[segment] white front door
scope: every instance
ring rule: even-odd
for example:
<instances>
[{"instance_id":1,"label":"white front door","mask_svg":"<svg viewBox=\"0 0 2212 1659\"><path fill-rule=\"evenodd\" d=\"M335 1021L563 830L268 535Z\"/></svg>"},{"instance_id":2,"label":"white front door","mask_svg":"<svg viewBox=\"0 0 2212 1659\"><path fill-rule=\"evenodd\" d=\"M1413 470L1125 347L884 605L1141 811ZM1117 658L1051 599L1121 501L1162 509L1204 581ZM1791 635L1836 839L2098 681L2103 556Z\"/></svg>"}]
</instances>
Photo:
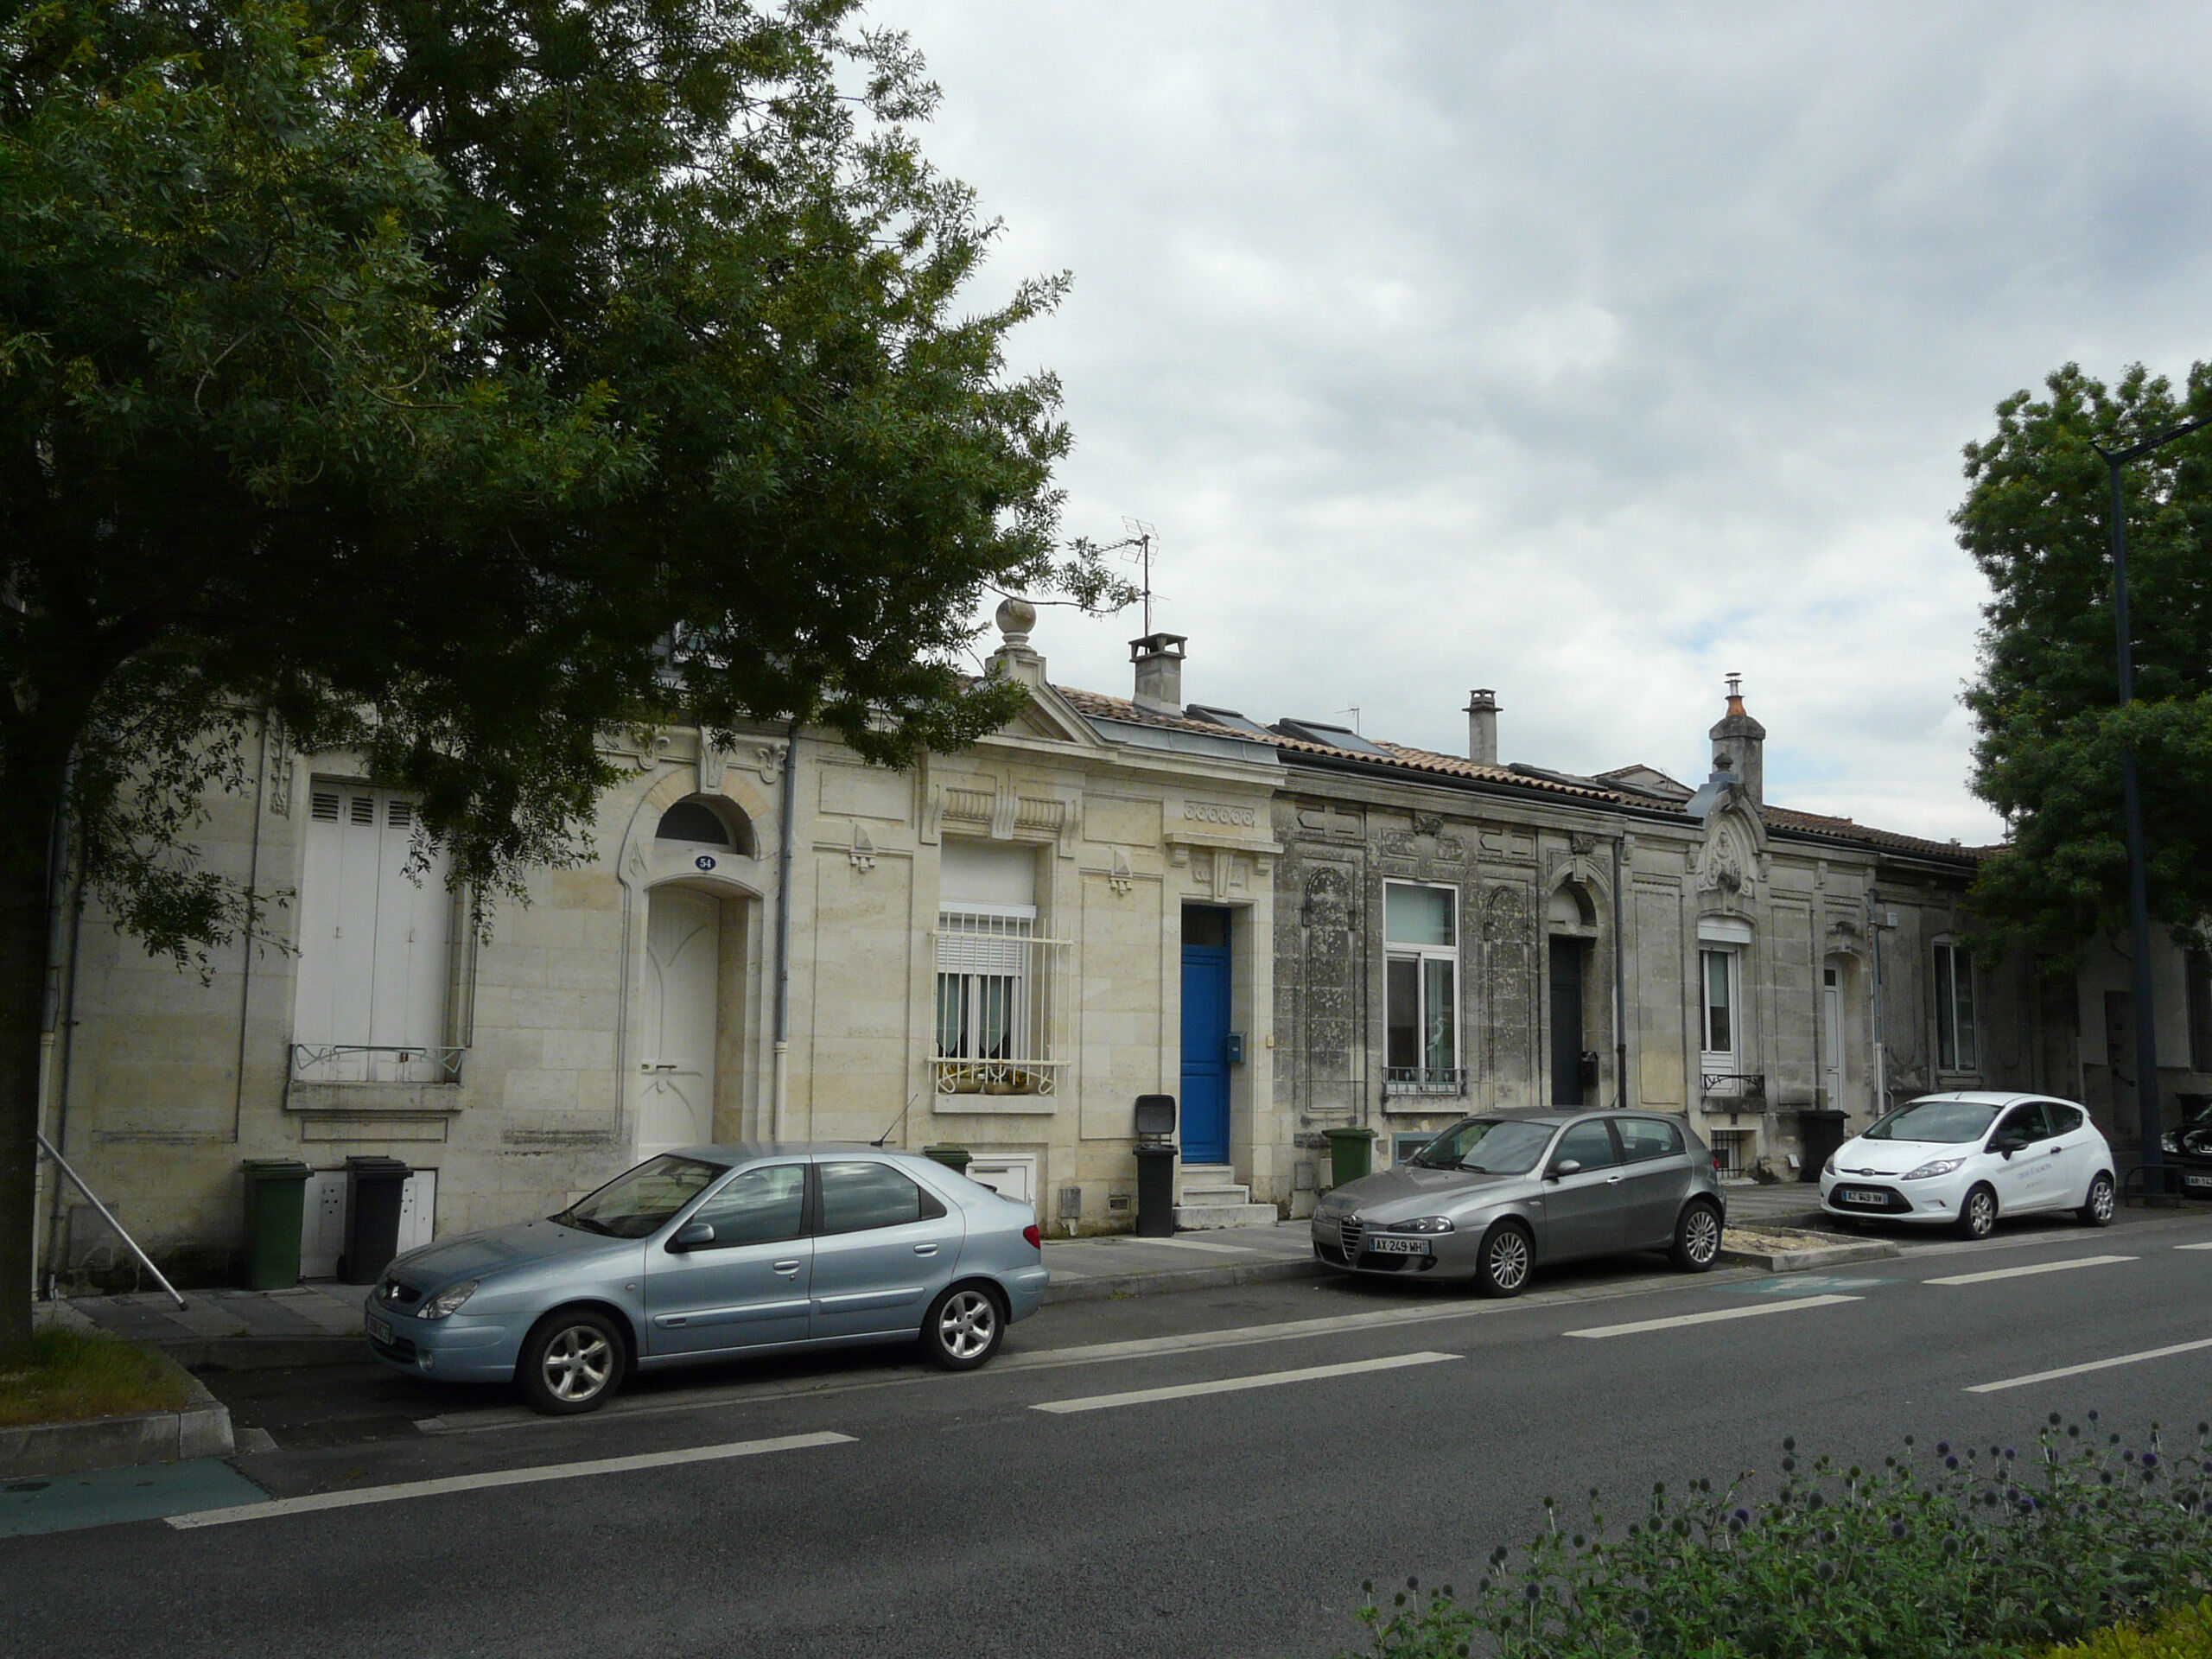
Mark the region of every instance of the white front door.
<instances>
[{"instance_id":1,"label":"white front door","mask_svg":"<svg viewBox=\"0 0 2212 1659\"><path fill-rule=\"evenodd\" d=\"M650 894L644 1020L639 1043L640 1087L637 1156L642 1160L670 1148L711 1141L719 991L720 903L709 896L680 888L660 888Z\"/></svg>"}]
</instances>

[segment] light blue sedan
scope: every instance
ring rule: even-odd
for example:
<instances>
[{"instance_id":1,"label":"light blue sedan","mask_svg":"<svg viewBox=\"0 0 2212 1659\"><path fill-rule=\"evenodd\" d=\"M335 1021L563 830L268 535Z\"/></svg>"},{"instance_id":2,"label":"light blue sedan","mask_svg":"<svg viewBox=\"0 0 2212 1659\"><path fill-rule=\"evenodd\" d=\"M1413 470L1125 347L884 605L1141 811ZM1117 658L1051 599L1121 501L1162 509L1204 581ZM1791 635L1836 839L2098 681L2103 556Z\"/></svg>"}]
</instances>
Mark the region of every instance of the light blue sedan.
<instances>
[{"instance_id":1,"label":"light blue sedan","mask_svg":"<svg viewBox=\"0 0 2212 1659\"><path fill-rule=\"evenodd\" d=\"M1007 1325L1039 1307L1048 1280L1033 1211L918 1155L862 1145L743 1143L683 1148L648 1160L551 1217L456 1236L397 1257L367 1296L365 1332L378 1359L410 1375L442 1380L514 1381L534 1408L556 1414L591 1411L612 1396L627 1373L772 1351L915 1339L946 1369L977 1368L996 1351Z\"/></svg>"}]
</instances>

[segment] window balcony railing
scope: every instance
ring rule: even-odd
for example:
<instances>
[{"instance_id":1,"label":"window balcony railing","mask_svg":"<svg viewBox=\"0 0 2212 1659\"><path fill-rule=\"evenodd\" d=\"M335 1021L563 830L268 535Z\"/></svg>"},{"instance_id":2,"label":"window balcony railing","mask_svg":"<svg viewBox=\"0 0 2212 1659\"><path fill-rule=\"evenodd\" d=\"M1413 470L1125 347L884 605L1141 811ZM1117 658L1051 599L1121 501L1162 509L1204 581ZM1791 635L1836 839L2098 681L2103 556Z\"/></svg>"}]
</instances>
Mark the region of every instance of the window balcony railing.
<instances>
[{"instance_id":1,"label":"window balcony railing","mask_svg":"<svg viewBox=\"0 0 2212 1659\"><path fill-rule=\"evenodd\" d=\"M1460 1096L1466 1092L1467 1071L1462 1068L1401 1067L1386 1067L1385 1091L1393 1095Z\"/></svg>"},{"instance_id":2,"label":"window balcony railing","mask_svg":"<svg viewBox=\"0 0 2212 1659\"><path fill-rule=\"evenodd\" d=\"M305 1083L385 1083L458 1084L466 1048L415 1045L369 1045L297 1043L289 1045L291 1080Z\"/></svg>"},{"instance_id":3,"label":"window balcony railing","mask_svg":"<svg viewBox=\"0 0 2212 1659\"><path fill-rule=\"evenodd\" d=\"M970 1095L1053 1096L1059 1092L1059 1080L1067 1063L1057 1060L1024 1059L979 1059L938 1056L931 1063L935 1094L941 1096Z\"/></svg>"}]
</instances>

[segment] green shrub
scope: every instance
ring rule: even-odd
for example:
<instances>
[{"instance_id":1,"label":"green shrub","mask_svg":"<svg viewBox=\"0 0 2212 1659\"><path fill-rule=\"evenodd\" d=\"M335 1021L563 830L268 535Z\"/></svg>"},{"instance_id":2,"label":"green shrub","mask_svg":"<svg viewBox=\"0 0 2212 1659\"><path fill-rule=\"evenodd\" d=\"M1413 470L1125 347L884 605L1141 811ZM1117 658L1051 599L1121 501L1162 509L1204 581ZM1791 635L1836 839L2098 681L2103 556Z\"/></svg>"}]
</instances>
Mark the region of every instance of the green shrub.
<instances>
[{"instance_id":1,"label":"green shrub","mask_svg":"<svg viewBox=\"0 0 2212 1659\"><path fill-rule=\"evenodd\" d=\"M2212 1659L2212 1599L2176 1610L2147 1631L2128 1624L2095 1632L2082 1642L2047 1649L2040 1659Z\"/></svg>"},{"instance_id":2,"label":"green shrub","mask_svg":"<svg viewBox=\"0 0 2212 1659\"><path fill-rule=\"evenodd\" d=\"M1937 1446L1929 1459L1910 1439L1878 1471L1799 1461L1794 1440L1783 1440L1778 1484L1763 1500L1751 1497L1749 1471L1725 1487L1698 1478L1677 1496L1657 1485L1645 1513L1620 1536L1610 1536L1593 1489L1586 1524L1570 1524L1548 1497L1546 1529L1522 1551L1495 1550L1471 1595L1408 1588L1361 1610L1376 1653L1396 1659L1454 1659L1469 1652L1540 1659L1954 1659L1962 1656L2020 1656L2202 1596L2212 1588L2212 1428L2199 1423L2193 1452L2170 1458L2155 1424L2143 1444L2125 1446L2090 1413L2087 1423L2063 1424L2056 1414L2030 1449Z\"/></svg>"},{"instance_id":3,"label":"green shrub","mask_svg":"<svg viewBox=\"0 0 2212 1659\"><path fill-rule=\"evenodd\" d=\"M108 1337L57 1328L38 1332L29 1344L0 1355L0 1427L181 1408L189 1399L184 1375L156 1354Z\"/></svg>"}]
</instances>

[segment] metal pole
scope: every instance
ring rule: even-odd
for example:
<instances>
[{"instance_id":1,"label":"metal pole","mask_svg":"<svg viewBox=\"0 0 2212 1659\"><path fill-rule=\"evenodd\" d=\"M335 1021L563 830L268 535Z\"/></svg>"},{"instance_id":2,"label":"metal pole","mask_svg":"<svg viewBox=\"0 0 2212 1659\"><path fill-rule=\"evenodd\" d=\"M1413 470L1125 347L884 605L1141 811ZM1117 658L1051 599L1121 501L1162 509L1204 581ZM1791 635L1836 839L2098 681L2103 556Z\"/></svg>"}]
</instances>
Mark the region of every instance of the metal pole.
<instances>
[{"instance_id":1,"label":"metal pole","mask_svg":"<svg viewBox=\"0 0 2212 1659\"><path fill-rule=\"evenodd\" d=\"M161 1287L175 1302L180 1310L187 1309L188 1304L83 1179L44 1137L41 1132L35 1136L41 1152L54 1161L128 1246Z\"/></svg>"}]
</instances>

